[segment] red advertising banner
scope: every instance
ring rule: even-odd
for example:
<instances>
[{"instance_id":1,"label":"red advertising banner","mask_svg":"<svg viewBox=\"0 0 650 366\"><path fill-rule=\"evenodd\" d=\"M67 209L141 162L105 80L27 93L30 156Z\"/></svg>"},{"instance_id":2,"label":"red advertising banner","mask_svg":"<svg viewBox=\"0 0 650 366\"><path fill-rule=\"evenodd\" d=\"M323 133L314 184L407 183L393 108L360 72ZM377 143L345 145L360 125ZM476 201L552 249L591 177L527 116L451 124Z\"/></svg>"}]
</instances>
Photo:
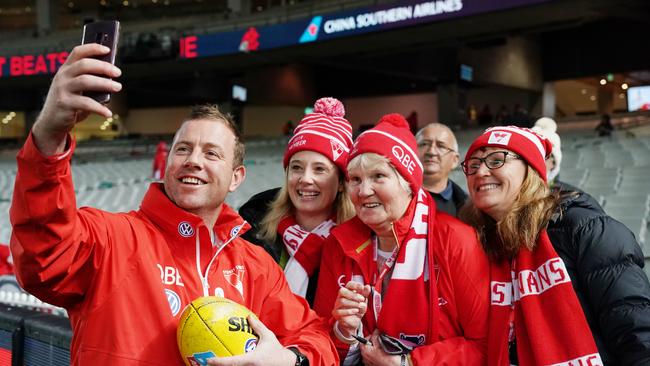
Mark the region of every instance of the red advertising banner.
<instances>
[{"instance_id":1,"label":"red advertising banner","mask_svg":"<svg viewBox=\"0 0 650 366\"><path fill-rule=\"evenodd\" d=\"M68 56L68 52L56 52L46 54L28 55L12 56L6 57L0 56L0 77L12 76L10 77L46 74L54 74L58 69L66 60Z\"/></svg>"}]
</instances>

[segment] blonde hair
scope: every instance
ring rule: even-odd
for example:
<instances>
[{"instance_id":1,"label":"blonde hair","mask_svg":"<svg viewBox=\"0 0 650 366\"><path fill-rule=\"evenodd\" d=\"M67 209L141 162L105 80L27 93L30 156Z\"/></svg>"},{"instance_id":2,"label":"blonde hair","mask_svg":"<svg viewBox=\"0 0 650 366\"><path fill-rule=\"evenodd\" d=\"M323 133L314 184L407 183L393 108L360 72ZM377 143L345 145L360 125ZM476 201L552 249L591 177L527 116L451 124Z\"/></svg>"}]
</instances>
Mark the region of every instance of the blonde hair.
<instances>
[{"instance_id":1,"label":"blonde hair","mask_svg":"<svg viewBox=\"0 0 650 366\"><path fill-rule=\"evenodd\" d=\"M469 200L460 210L459 217L477 230L483 247L486 253L492 260L497 261L514 258L521 248L535 249L539 234L547 225L551 217L557 208L559 199L557 192L552 192L536 171L528 165L526 175L519 192L510 210L498 223L488 215L479 209Z\"/></svg>"},{"instance_id":2,"label":"blonde hair","mask_svg":"<svg viewBox=\"0 0 650 366\"><path fill-rule=\"evenodd\" d=\"M291 201L288 191L288 186L287 182L288 176L288 167L285 171L285 182L278 192L274 200L269 204L268 211L260 223L260 235L263 240L270 243L274 242L277 236L278 225L283 218L295 214L295 207ZM341 223L355 216L355 210L353 205L346 190L343 189L336 194L333 206L336 211L336 220L337 224ZM339 185L344 185L344 175L341 171L337 169L339 176Z\"/></svg>"},{"instance_id":3,"label":"blonde hair","mask_svg":"<svg viewBox=\"0 0 650 366\"><path fill-rule=\"evenodd\" d=\"M376 167L383 163L387 164L390 168L396 175L398 179L400 185L411 197L413 193L409 183L396 169L388 158L382 155L374 153L364 153L357 156L348 162L347 169L349 174L351 169L361 168L366 169L371 169Z\"/></svg>"}]
</instances>

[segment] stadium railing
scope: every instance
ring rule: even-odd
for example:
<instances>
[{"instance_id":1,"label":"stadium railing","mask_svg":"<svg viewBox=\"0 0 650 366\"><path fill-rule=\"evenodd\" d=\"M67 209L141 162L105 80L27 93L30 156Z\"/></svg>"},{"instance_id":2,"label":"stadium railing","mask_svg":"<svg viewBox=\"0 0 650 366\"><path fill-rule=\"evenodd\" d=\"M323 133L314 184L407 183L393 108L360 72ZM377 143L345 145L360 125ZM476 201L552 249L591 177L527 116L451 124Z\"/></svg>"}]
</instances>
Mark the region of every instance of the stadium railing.
<instances>
[{"instance_id":1,"label":"stadium railing","mask_svg":"<svg viewBox=\"0 0 650 366\"><path fill-rule=\"evenodd\" d=\"M69 350L72 333L68 319L63 317L18 307L2 304L0 308L0 365L23 366L49 365L56 366L70 365L70 355Z\"/></svg>"}]
</instances>

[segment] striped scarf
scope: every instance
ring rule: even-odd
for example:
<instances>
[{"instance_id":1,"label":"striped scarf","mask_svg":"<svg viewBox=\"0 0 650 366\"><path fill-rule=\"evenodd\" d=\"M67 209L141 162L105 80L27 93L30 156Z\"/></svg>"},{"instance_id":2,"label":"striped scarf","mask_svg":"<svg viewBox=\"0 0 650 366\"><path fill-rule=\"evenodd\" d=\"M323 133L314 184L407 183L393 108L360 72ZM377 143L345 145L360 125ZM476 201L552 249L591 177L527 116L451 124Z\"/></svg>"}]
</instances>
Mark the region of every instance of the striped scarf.
<instances>
[{"instance_id":1,"label":"striped scarf","mask_svg":"<svg viewBox=\"0 0 650 366\"><path fill-rule=\"evenodd\" d=\"M514 334L519 365L525 366L532 365L588 365L592 366L603 365L580 304L573 289L572 284L564 263L554 250L545 230L540 233L537 248L532 252L526 249L521 249L512 265L508 260L490 264L491 288L491 301L489 325L488 356L488 364L500 366L509 365L508 347L510 335L510 324L514 321Z\"/></svg>"},{"instance_id":2,"label":"striped scarf","mask_svg":"<svg viewBox=\"0 0 650 366\"><path fill-rule=\"evenodd\" d=\"M377 322L377 327L381 332L406 342L415 347L435 342L438 337L437 328L438 312L438 299L436 283L429 278L433 261L433 249L437 246L432 241L435 216L435 204L431 196L420 188L417 196L417 200L410 224L410 228L399 246L389 285L380 307L380 312L376 309L378 304L374 294L371 305L373 308L368 311L378 313ZM375 283L375 287L382 285L380 277Z\"/></svg>"},{"instance_id":3,"label":"striped scarf","mask_svg":"<svg viewBox=\"0 0 650 366\"><path fill-rule=\"evenodd\" d=\"M278 226L278 232L290 257L284 268L285 276L292 292L305 298L308 289L309 279L319 267L324 241L329 235L330 231L336 224L331 218L323 222L310 232L304 230L298 225L293 216L289 216L282 219Z\"/></svg>"}]
</instances>

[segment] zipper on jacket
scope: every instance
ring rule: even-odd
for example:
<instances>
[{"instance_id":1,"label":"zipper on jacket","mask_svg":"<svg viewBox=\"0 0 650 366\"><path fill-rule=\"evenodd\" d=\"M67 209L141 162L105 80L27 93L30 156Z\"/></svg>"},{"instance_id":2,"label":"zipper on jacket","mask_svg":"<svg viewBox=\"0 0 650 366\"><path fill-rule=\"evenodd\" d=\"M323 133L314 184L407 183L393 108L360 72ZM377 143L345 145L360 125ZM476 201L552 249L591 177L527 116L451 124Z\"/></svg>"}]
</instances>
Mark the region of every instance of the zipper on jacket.
<instances>
[{"instance_id":1,"label":"zipper on jacket","mask_svg":"<svg viewBox=\"0 0 650 366\"><path fill-rule=\"evenodd\" d=\"M223 249L228 244L238 237L241 232L241 230L246 223L245 220L241 225L240 223L238 230L236 230L236 234L231 237L224 243L220 246L212 257L206 268L205 273L202 272L200 266L200 247L199 230L196 231L196 239L195 243L196 247L196 262L197 272L201 281L202 288L203 292L203 296L210 296L209 292L210 286L209 288L208 277L211 266L218 255ZM214 244L215 239L211 238L211 244Z\"/></svg>"}]
</instances>

